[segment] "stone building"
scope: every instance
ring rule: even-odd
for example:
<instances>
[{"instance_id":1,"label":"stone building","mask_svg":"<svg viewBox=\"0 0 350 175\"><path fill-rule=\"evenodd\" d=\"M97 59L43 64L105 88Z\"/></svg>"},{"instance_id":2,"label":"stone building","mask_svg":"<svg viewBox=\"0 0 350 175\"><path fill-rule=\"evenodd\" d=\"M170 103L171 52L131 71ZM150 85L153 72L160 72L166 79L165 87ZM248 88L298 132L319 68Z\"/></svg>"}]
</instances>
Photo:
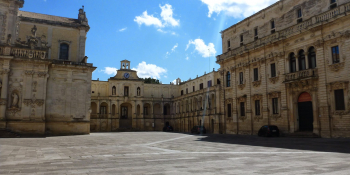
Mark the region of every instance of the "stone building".
<instances>
[{"instance_id":1,"label":"stone building","mask_svg":"<svg viewBox=\"0 0 350 175\"><path fill-rule=\"evenodd\" d=\"M219 110L216 110L216 106L219 106L218 101L219 95L217 89L220 88L217 81L218 72L214 71L192 80L185 82L181 82L178 78L175 84L150 84L144 83L144 80L139 78L136 71L130 69L130 61L123 60L117 73L114 77L109 78L108 81L92 81L91 90L92 88L91 103L91 131L115 131L129 129L148 131L161 131L163 127L169 125L173 126L176 131L189 132L192 126L203 124L213 132L219 133Z\"/></svg>"},{"instance_id":2,"label":"stone building","mask_svg":"<svg viewBox=\"0 0 350 175\"><path fill-rule=\"evenodd\" d=\"M1 94L0 105L0 128L6 128L22 134L35 134L39 135L50 134L54 135L59 134L88 134L90 131L90 125L91 75L95 68L92 64L87 63L87 58L85 55L85 49L86 35L90 28L83 8L79 10L77 19L68 18L22 11L18 10L24 5L24 0L0 0L0 23L2 27L0 29L0 83Z\"/></svg>"},{"instance_id":3,"label":"stone building","mask_svg":"<svg viewBox=\"0 0 350 175\"><path fill-rule=\"evenodd\" d=\"M221 85L225 98L220 101L221 108L225 108L226 134L256 134L260 127L266 124L277 125L283 133L295 133L301 131L313 133L322 137L350 137L350 96L349 92L350 56L350 5L349 0L281 0L221 32L222 36L223 54L217 56L217 62L220 66L220 73L224 78Z\"/></svg>"}]
</instances>

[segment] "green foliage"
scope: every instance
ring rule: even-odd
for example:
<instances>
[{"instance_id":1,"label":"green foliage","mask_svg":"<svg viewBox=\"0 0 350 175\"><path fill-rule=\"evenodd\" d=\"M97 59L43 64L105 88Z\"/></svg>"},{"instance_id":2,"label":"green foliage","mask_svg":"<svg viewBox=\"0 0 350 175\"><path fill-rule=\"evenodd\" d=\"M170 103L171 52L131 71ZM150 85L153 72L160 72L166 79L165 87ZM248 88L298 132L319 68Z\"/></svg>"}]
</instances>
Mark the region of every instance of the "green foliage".
<instances>
[{"instance_id":1,"label":"green foliage","mask_svg":"<svg viewBox=\"0 0 350 175\"><path fill-rule=\"evenodd\" d=\"M142 78L144 81L144 83L151 84L160 84L160 83L158 79L154 79L150 77L148 78Z\"/></svg>"}]
</instances>

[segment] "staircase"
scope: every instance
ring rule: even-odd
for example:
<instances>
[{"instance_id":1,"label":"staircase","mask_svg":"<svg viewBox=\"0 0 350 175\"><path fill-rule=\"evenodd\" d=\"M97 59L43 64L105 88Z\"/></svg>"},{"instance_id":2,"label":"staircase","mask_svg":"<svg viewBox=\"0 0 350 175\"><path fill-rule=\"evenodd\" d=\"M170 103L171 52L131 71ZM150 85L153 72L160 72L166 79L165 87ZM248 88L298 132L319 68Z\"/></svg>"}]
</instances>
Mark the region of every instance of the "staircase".
<instances>
[{"instance_id":1,"label":"staircase","mask_svg":"<svg viewBox=\"0 0 350 175\"><path fill-rule=\"evenodd\" d=\"M16 138L20 137L20 135L8 129L6 129L2 128L1 130L0 128L0 138Z\"/></svg>"},{"instance_id":2,"label":"staircase","mask_svg":"<svg viewBox=\"0 0 350 175\"><path fill-rule=\"evenodd\" d=\"M298 132L290 133L285 133L284 136L286 137L301 138L320 138L320 136L312 132L308 131L296 131Z\"/></svg>"}]
</instances>

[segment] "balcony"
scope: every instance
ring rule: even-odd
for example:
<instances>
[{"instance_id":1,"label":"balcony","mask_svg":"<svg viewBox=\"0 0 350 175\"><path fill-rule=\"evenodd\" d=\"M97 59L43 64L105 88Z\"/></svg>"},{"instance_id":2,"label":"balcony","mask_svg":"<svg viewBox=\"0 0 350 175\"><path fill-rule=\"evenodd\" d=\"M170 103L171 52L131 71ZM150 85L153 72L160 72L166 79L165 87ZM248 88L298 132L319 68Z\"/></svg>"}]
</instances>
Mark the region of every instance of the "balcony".
<instances>
[{"instance_id":1,"label":"balcony","mask_svg":"<svg viewBox=\"0 0 350 175\"><path fill-rule=\"evenodd\" d=\"M309 70L305 70L291 73L285 74L285 79L284 83L285 83L301 80L303 79L318 78L318 73L317 69L307 69Z\"/></svg>"}]
</instances>

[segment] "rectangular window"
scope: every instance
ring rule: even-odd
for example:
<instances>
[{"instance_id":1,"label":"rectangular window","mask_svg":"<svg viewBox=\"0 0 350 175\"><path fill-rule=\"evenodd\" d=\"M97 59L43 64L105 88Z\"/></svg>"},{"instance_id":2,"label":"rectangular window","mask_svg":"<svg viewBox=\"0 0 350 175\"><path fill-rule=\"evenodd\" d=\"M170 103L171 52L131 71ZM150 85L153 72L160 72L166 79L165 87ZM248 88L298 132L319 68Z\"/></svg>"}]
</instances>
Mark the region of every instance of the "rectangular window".
<instances>
[{"instance_id":1,"label":"rectangular window","mask_svg":"<svg viewBox=\"0 0 350 175\"><path fill-rule=\"evenodd\" d=\"M188 94L188 88L186 88L186 94Z\"/></svg>"},{"instance_id":2,"label":"rectangular window","mask_svg":"<svg viewBox=\"0 0 350 175\"><path fill-rule=\"evenodd\" d=\"M298 9L297 14L297 18L301 18L302 16L302 10L300 9Z\"/></svg>"},{"instance_id":3,"label":"rectangular window","mask_svg":"<svg viewBox=\"0 0 350 175\"><path fill-rule=\"evenodd\" d=\"M204 89L203 88L203 83L201 83L200 86L200 90Z\"/></svg>"},{"instance_id":4,"label":"rectangular window","mask_svg":"<svg viewBox=\"0 0 350 175\"><path fill-rule=\"evenodd\" d=\"M230 41L227 41L228 48L230 48Z\"/></svg>"},{"instance_id":5,"label":"rectangular window","mask_svg":"<svg viewBox=\"0 0 350 175\"><path fill-rule=\"evenodd\" d=\"M243 35L240 35L240 44L242 47L243 43Z\"/></svg>"},{"instance_id":6,"label":"rectangular window","mask_svg":"<svg viewBox=\"0 0 350 175\"><path fill-rule=\"evenodd\" d=\"M242 102L240 104L240 110L241 116L245 116L245 104L246 103Z\"/></svg>"},{"instance_id":7,"label":"rectangular window","mask_svg":"<svg viewBox=\"0 0 350 175\"><path fill-rule=\"evenodd\" d=\"M271 63L271 77L276 77L276 67L274 62L272 65Z\"/></svg>"},{"instance_id":8,"label":"rectangular window","mask_svg":"<svg viewBox=\"0 0 350 175\"><path fill-rule=\"evenodd\" d=\"M227 109L228 117L232 117L232 113L231 104L227 104Z\"/></svg>"},{"instance_id":9,"label":"rectangular window","mask_svg":"<svg viewBox=\"0 0 350 175\"><path fill-rule=\"evenodd\" d=\"M275 33L275 21L271 21L271 34Z\"/></svg>"},{"instance_id":10,"label":"rectangular window","mask_svg":"<svg viewBox=\"0 0 350 175\"><path fill-rule=\"evenodd\" d=\"M332 56L333 64L338 63L340 62L339 55L339 48L340 47L336 46L331 48L332 50Z\"/></svg>"},{"instance_id":11,"label":"rectangular window","mask_svg":"<svg viewBox=\"0 0 350 175\"><path fill-rule=\"evenodd\" d=\"M195 86L193 86L193 92L195 92Z\"/></svg>"},{"instance_id":12,"label":"rectangular window","mask_svg":"<svg viewBox=\"0 0 350 175\"><path fill-rule=\"evenodd\" d=\"M258 81L259 80L258 76L259 78L258 72L258 68L254 68L254 81Z\"/></svg>"},{"instance_id":13,"label":"rectangular window","mask_svg":"<svg viewBox=\"0 0 350 175\"><path fill-rule=\"evenodd\" d=\"M256 116L260 115L260 100L256 100L255 103L255 115L258 115Z\"/></svg>"},{"instance_id":14,"label":"rectangular window","mask_svg":"<svg viewBox=\"0 0 350 175\"><path fill-rule=\"evenodd\" d=\"M330 0L330 9L333 9L337 7L337 5L336 0Z\"/></svg>"},{"instance_id":15,"label":"rectangular window","mask_svg":"<svg viewBox=\"0 0 350 175\"><path fill-rule=\"evenodd\" d=\"M239 76L240 80L240 84L241 84L245 83L243 81L243 72L240 72Z\"/></svg>"},{"instance_id":16,"label":"rectangular window","mask_svg":"<svg viewBox=\"0 0 350 175\"><path fill-rule=\"evenodd\" d=\"M254 31L254 39L257 40L258 38L258 28L255 28Z\"/></svg>"},{"instance_id":17,"label":"rectangular window","mask_svg":"<svg viewBox=\"0 0 350 175\"><path fill-rule=\"evenodd\" d=\"M130 87L125 86L124 89L124 96L128 96L129 88Z\"/></svg>"},{"instance_id":18,"label":"rectangular window","mask_svg":"<svg viewBox=\"0 0 350 175\"><path fill-rule=\"evenodd\" d=\"M273 98L272 100L273 114L278 114L279 113L278 110L278 98Z\"/></svg>"},{"instance_id":19,"label":"rectangular window","mask_svg":"<svg viewBox=\"0 0 350 175\"><path fill-rule=\"evenodd\" d=\"M335 104L336 110L345 110L344 92L343 89L338 89L340 90L336 90L334 91L335 99Z\"/></svg>"},{"instance_id":20,"label":"rectangular window","mask_svg":"<svg viewBox=\"0 0 350 175\"><path fill-rule=\"evenodd\" d=\"M217 84L219 85L221 83L219 78L218 80L217 78Z\"/></svg>"},{"instance_id":21,"label":"rectangular window","mask_svg":"<svg viewBox=\"0 0 350 175\"><path fill-rule=\"evenodd\" d=\"M211 87L212 85L212 80L208 81L208 87Z\"/></svg>"},{"instance_id":22,"label":"rectangular window","mask_svg":"<svg viewBox=\"0 0 350 175\"><path fill-rule=\"evenodd\" d=\"M183 90L181 90L181 97L183 94Z\"/></svg>"}]
</instances>

